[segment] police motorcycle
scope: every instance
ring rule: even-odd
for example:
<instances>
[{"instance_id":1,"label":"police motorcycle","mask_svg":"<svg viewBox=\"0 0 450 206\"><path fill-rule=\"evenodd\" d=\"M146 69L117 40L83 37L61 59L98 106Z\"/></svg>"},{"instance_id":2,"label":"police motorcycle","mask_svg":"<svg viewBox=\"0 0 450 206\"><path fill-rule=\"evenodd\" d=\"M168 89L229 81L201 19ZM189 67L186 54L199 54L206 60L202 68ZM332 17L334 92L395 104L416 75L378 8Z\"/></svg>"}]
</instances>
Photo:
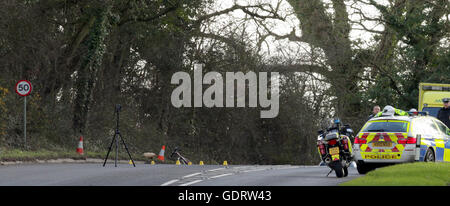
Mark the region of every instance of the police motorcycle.
<instances>
[{"instance_id":1,"label":"police motorcycle","mask_svg":"<svg viewBox=\"0 0 450 206\"><path fill-rule=\"evenodd\" d=\"M340 120L338 118L333 121L334 124L330 125L328 128L318 131L317 147L322 161L331 169L327 176L333 171L335 171L337 177L339 178L348 176L348 167L350 166L353 159L352 150L352 143L354 138L353 131L350 127L350 125L342 125Z\"/></svg>"}]
</instances>

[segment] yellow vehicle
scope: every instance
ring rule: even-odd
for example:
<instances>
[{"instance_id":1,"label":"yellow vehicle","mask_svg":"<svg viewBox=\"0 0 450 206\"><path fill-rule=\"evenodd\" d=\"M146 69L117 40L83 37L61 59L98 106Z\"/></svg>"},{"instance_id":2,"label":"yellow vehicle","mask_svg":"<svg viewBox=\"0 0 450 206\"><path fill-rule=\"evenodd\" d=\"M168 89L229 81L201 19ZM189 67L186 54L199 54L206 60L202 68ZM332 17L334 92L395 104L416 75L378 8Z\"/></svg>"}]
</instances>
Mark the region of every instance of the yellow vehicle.
<instances>
[{"instance_id":1,"label":"yellow vehicle","mask_svg":"<svg viewBox=\"0 0 450 206\"><path fill-rule=\"evenodd\" d=\"M427 112L432 116L436 117L438 113L439 109L443 107L442 100L444 98L450 98L450 84L430 83L420 83L419 86L419 100L418 107L419 111L422 111Z\"/></svg>"},{"instance_id":2,"label":"yellow vehicle","mask_svg":"<svg viewBox=\"0 0 450 206\"><path fill-rule=\"evenodd\" d=\"M357 165L357 169L360 174L364 174L378 167L392 164L417 161L434 162L450 162L450 129L438 119L421 112L410 112L410 116L386 116L373 118L366 123L356 137L353 146L354 159Z\"/></svg>"}]
</instances>

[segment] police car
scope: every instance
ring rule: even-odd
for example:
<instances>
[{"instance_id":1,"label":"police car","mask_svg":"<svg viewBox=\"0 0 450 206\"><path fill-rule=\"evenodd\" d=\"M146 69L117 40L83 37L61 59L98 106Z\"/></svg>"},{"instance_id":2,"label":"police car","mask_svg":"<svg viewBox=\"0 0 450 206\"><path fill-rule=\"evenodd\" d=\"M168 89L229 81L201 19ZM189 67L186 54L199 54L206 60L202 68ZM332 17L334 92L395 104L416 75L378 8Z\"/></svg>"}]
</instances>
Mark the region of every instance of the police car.
<instances>
[{"instance_id":1,"label":"police car","mask_svg":"<svg viewBox=\"0 0 450 206\"><path fill-rule=\"evenodd\" d=\"M398 163L421 161L427 161L429 162L440 161L450 162L450 130L439 120L422 112L410 112L408 116L402 116L386 115L370 119L362 128L356 137L353 145L354 159L357 165L357 169L360 174L364 174L378 167Z\"/></svg>"}]
</instances>

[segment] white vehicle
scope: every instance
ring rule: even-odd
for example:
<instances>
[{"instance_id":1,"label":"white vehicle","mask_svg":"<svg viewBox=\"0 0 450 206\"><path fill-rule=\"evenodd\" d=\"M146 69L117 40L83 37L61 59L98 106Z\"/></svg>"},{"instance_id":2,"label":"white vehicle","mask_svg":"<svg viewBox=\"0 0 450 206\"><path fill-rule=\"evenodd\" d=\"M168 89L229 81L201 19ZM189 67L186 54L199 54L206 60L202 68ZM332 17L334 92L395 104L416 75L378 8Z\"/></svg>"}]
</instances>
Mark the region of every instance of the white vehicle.
<instances>
[{"instance_id":1,"label":"white vehicle","mask_svg":"<svg viewBox=\"0 0 450 206\"><path fill-rule=\"evenodd\" d=\"M440 120L421 112L410 112L410 116L396 116L392 115L379 117L371 119L366 123L355 138L353 149L354 159L357 165L357 169L360 174L364 174L378 167L391 164L418 161L450 161L450 130Z\"/></svg>"}]
</instances>

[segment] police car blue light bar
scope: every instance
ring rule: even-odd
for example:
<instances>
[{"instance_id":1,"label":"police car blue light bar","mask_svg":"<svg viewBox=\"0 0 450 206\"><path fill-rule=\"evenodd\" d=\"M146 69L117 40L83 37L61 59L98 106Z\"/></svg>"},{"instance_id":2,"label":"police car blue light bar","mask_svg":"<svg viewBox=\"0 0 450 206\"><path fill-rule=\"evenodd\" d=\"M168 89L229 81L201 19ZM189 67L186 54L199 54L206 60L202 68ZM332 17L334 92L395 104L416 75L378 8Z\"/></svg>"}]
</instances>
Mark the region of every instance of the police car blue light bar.
<instances>
[{"instance_id":1,"label":"police car blue light bar","mask_svg":"<svg viewBox=\"0 0 450 206\"><path fill-rule=\"evenodd\" d=\"M427 116L429 113L425 111L426 112L413 111L415 112L408 112L409 115L413 115L417 116L420 115Z\"/></svg>"}]
</instances>

